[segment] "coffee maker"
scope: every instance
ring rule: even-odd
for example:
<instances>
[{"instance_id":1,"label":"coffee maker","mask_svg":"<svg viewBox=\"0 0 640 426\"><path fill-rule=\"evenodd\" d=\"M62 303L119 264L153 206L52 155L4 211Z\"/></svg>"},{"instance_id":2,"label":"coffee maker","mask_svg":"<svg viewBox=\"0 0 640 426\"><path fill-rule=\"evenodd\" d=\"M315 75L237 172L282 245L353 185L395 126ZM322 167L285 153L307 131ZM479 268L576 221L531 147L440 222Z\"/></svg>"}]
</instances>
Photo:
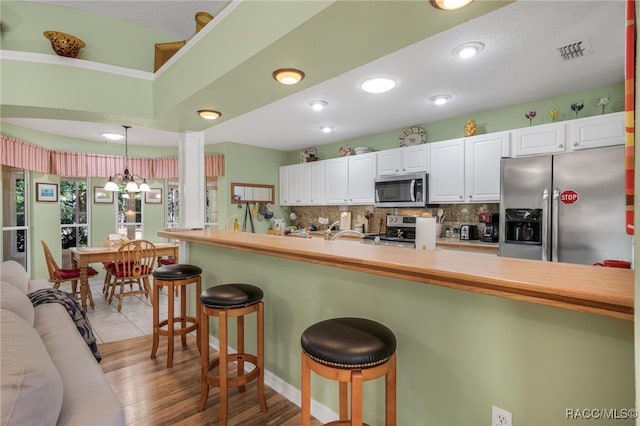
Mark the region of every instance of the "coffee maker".
<instances>
[{"instance_id":1,"label":"coffee maker","mask_svg":"<svg viewBox=\"0 0 640 426\"><path fill-rule=\"evenodd\" d=\"M485 226L481 241L486 242L498 242L499 230L498 231L499 213L479 213L479 222L485 223Z\"/></svg>"}]
</instances>

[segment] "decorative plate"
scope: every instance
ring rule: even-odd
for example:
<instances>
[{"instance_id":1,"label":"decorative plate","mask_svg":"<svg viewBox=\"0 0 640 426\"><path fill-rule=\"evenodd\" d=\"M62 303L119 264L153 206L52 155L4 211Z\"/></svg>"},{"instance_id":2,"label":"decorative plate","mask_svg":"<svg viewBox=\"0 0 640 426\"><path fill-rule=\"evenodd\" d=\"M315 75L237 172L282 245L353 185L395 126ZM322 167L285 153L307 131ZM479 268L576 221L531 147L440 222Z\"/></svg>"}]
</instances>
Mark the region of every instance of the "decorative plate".
<instances>
[{"instance_id":1,"label":"decorative plate","mask_svg":"<svg viewBox=\"0 0 640 426\"><path fill-rule=\"evenodd\" d=\"M425 129L420 127L413 127L404 130L401 134L399 138L399 144L401 147L406 146L412 146L424 143L426 142L427 134Z\"/></svg>"}]
</instances>

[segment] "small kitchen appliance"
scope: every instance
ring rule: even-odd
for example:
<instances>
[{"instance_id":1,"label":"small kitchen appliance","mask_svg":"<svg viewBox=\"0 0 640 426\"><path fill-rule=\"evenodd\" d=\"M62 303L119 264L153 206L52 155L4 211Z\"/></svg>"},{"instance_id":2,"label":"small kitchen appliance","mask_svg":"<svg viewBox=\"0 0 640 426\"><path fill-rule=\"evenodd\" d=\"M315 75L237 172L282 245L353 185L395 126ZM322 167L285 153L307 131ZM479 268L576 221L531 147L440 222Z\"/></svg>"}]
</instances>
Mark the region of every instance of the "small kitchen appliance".
<instances>
[{"instance_id":1,"label":"small kitchen appliance","mask_svg":"<svg viewBox=\"0 0 640 426\"><path fill-rule=\"evenodd\" d=\"M460 230L460 239L463 240L477 240L478 238L478 229L477 225L463 224L465 225L461 225Z\"/></svg>"},{"instance_id":2,"label":"small kitchen appliance","mask_svg":"<svg viewBox=\"0 0 640 426\"><path fill-rule=\"evenodd\" d=\"M386 218L386 228L380 230L380 234L367 234L363 239L363 243L397 246L412 248L415 247L416 229L416 224L417 216L392 215L390 213Z\"/></svg>"},{"instance_id":3,"label":"small kitchen appliance","mask_svg":"<svg viewBox=\"0 0 640 426\"><path fill-rule=\"evenodd\" d=\"M480 241L487 242L498 242L499 238L498 226L499 218L499 213L479 213L479 222L485 223L484 231Z\"/></svg>"}]
</instances>

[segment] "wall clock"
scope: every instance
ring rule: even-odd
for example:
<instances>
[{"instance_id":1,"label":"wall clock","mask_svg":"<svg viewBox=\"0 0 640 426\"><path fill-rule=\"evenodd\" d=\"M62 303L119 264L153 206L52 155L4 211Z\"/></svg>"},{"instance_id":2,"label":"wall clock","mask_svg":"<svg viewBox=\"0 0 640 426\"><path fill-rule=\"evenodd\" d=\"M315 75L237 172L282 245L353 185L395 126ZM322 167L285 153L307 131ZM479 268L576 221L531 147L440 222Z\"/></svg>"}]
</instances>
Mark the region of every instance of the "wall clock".
<instances>
[{"instance_id":1,"label":"wall clock","mask_svg":"<svg viewBox=\"0 0 640 426\"><path fill-rule=\"evenodd\" d=\"M425 129L420 127L413 127L404 130L401 134L399 138L399 144L401 147L406 146L412 146L424 143L426 142L427 134Z\"/></svg>"}]
</instances>

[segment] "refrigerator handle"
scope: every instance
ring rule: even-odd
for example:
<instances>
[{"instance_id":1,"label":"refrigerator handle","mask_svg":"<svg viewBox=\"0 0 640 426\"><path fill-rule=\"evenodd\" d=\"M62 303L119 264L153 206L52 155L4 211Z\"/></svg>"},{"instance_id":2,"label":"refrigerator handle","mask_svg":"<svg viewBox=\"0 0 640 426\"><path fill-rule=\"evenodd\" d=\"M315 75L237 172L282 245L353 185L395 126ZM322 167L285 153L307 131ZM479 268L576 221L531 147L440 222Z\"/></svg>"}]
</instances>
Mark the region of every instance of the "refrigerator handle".
<instances>
[{"instance_id":1,"label":"refrigerator handle","mask_svg":"<svg viewBox=\"0 0 640 426\"><path fill-rule=\"evenodd\" d=\"M553 192L552 209L552 237L552 262L558 262L558 222L559 210L558 212L559 204L559 196L560 192L558 188L555 188Z\"/></svg>"},{"instance_id":2,"label":"refrigerator handle","mask_svg":"<svg viewBox=\"0 0 640 426\"><path fill-rule=\"evenodd\" d=\"M545 225L548 221L549 203L550 203L549 196L549 191L546 187L543 192L542 199L543 200L542 205L543 227L542 228L542 261L548 261L548 255L549 251L548 246L548 229L549 227Z\"/></svg>"}]
</instances>

